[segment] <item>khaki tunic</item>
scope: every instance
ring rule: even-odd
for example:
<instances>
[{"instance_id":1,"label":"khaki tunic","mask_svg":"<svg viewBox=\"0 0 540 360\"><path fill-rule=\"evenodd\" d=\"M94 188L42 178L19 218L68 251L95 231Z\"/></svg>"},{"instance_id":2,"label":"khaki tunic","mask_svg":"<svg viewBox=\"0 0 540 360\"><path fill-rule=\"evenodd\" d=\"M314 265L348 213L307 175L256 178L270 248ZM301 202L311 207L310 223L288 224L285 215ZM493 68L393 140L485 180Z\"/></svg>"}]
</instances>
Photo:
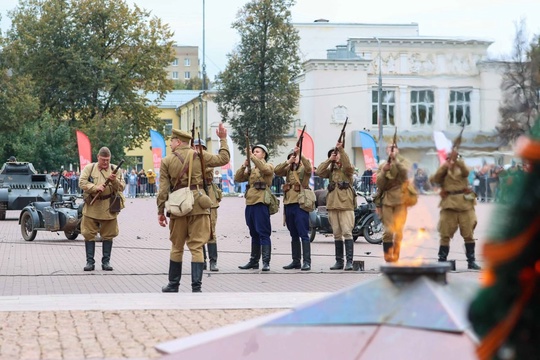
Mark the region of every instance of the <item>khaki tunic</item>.
<instances>
[{"instance_id":1,"label":"khaki tunic","mask_svg":"<svg viewBox=\"0 0 540 360\"><path fill-rule=\"evenodd\" d=\"M352 188L353 180L354 168L351 163L348 156L342 148L340 150L340 159L341 165L335 164L333 172L331 169L332 160L328 159L322 163L317 167L316 174L317 175L322 178L328 178L332 182L340 182L344 181L349 182L350 187L346 189L340 189L336 186L334 190L328 193L327 197L326 206L328 210L353 210L356 206L356 194Z\"/></svg>"},{"instance_id":2,"label":"khaki tunic","mask_svg":"<svg viewBox=\"0 0 540 360\"><path fill-rule=\"evenodd\" d=\"M467 193L451 194L444 195L441 199L439 206L441 208L438 228L440 236L440 245L449 246L451 239L459 227L460 233L466 243L470 243L474 242L474 230L477 224L477 220L474 208L476 204L476 198L474 192ZM457 160L452 170L446 166L441 166L437 171L429 180L441 186L441 195L445 192L460 192L464 191L468 192L468 180L469 170L462 160Z\"/></svg>"},{"instance_id":3,"label":"khaki tunic","mask_svg":"<svg viewBox=\"0 0 540 360\"><path fill-rule=\"evenodd\" d=\"M274 172L274 168L272 164L268 163L263 159L259 159L254 155L252 153L251 160L254 163L251 169L251 173L248 174L246 167L243 164L236 172L234 178L234 182L243 182L248 181L249 187L245 195L246 205L253 205L259 203L264 203L265 191L257 189L253 186L255 182L265 182L267 187L270 187L272 183Z\"/></svg>"},{"instance_id":4,"label":"khaki tunic","mask_svg":"<svg viewBox=\"0 0 540 360\"><path fill-rule=\"evenodd\" d=\"M169 154L162 160L160 168L160 185L157 199L158 215L164 214L165 204L168 199L170 191L174 188L178 177L184 166L180 161L177 156L173 154ZM198 200L204 192L203 183L203 173L201 167L201 163L197 153L188 146L190 145L186 145L176 148L175 153L179 154L186 162L188 154L191 156L195 155L193 159L191 182L192 186L198 186L198 189L193 190L195 201L193 209L189 215L201 215L210 213L209 209L203 209L198 205ZM210 167L221 166L228 163L230 159L230 155L226 140L221 140L221 147L217 155L213 155L207 152L203 152L205 166ZM181 186L188 186L188 175L189 171L187 171L177 183Z\"/></svg>"},{"instance_id":5,"label":"khaki tunic","mask_svg":"<svg viewBox=\"0 0 540 360\"><path fill-rule=\"evenodd\" d=\"M302 156L299 168L295 171L290 170L290 165L286 161L276 166L274 171L277 176L286 176L286 184L291 185L291 189L284 193L284 205L298 203L298 197L299 193L294 189L294 185L298 183L297 178L301 182L300 187L305 188L309 186L309 181L312 172L312 168L309 160Z\"/></svg>"},{"instance_id":6,"label":"khaki tunic","mask_svg":"<svg viewBox=\"0 0 540 360\"><path fill-rule=\"evenodd\" d=\"M404 158L398 155L395 160L391 164L390 170L386 171L382 170L386 163L381 164L377 173L377 188L382 197L382 204L388 206L397 206L403 204L402 189L403 184L408 181L407 173L408 171L408 164Z\"/></svg>"},{"instance_id":7,"label":"khaki tunic","mask_svg":"<svg viewBox=\"0 0 540 360\"><path fill-rule=\"evenodd\" d=\"M94 197L97 193L97 186L104 184L113 171L111 168L116 168L116 166L111 164L107 169L100 170L97 163L89 163L83 170L79 179L79 187L84 191L84 195ZM112 213L109 211L110 203L110 199L99 200L98 198L93 205L85 204L83 208L83 215L98 220L112 220L117 218L118 213ZM121 197L125 186L125 181L123 176L119 172L117 174L116 180L108 185L100 195L101 196L106 196L115 192L120 194ZM93 182L88 181L90 176L93 178Z\"/></svg>"}]
</instances>

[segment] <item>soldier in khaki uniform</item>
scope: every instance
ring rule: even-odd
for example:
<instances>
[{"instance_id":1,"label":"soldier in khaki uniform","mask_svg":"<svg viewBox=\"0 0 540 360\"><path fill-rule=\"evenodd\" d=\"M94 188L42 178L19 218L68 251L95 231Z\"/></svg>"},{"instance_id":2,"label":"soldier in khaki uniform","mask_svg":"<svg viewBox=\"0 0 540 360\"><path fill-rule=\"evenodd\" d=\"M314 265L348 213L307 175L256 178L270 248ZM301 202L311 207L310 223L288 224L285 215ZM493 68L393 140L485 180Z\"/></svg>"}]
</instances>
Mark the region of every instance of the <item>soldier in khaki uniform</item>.
<instances>
[{"instance_id":1,"label":"soldier in khaki uniform","mask_svg":"<svg viewBox=\"0 0 540 360\"><path fill-rule=\"evenodd\" d=\"M300 151L298 146L289 152L288 157L286 161L276 166L274 171L277 176L286 176L286 181L283 186L284 196L284 203L286 224L291 236L291 241L292 261L289 265L283 266L283 269L299 269L306 271L311 270L311 255L309 233L309 213L301 208L298 203L298 196L302 188L308 188L312 171L312 167L310 161L302 155L301 159L295 155ZM303 264L300 262L303 254Z\"/></svg>"},{"instance_id":2,"label":"soldier in khaki uniform","mask_svg":"<svg viewBox=\"0 0 540 360\"><path fill-rule=\"evenodd\" d=\"M402 156L398 156L399 150L396 144L387 146L386 151L390 159L390 163L384 162L380 165L377 175L377 193L375 196L375 201L385 229L383 236L383 245L384 257L386 262L395 262L399 260L400 251L403 234L403 230L407 216L407 207L404 203L403 194L402 195L404 183L408 182L408 163Z\"/></svg>"},{"instance_id":3,"label":"soldier in khaki uniform","mask_svg":"<svg viewBox=\"0 0 540 360\"><path fill-rule=\"evenodd\" d=\"M118 195L123 200L123 196L122 192L125 187L125 180L121 173L117 174L113 174L113 170L117 167L110 163L111 153L107 147L102 147L97 154L98 162L89 164L83 169L79 179L79 186L83 191L86 198L91 199L83 206L83 216L81 226L81 232L85 240L86 258L87 263L83 271L91 271L95 269L95 262L94 258L96 237L98 233L101 235L103 247L102 270L112 271L113 267L110 264L110 260L112 248L112 241L118 235L119 231L117 219L118 212L111 212L110 202L112 197ZM96 196L98 197L92 205L88 204ZM109 185L104 186L107 179L110 180Z\"/></svg>"},{"instance_id":4,"label":"soldier in khaki uniform","mask_svg":"<svg viewBox=\"0 0 540 360\"><path fill-rule=\"evenodd\" d=\"M447 257L449 253L451 239L459 227L460 233L465 242L466 255L468 263L468 269L480 270L480 268L475 261L475 242L473 235L477 222L475 211L476 197L474 193L469 188L468 178L469 170L465 164L461 159L453 160L447 159L430 179L430 181L440 185L441 189L440 193L441 199L439 206L441 208L438 228L440 236L440 244L438 256L438 261L447 261Z\"/></svg>"},{"instance_id":5,"label":"soldier in khaki uniform","mask_svg":"<svg viewBox=\"0 0 540 360\"><path fill-rule=\"evenodd\" d=\"M184 169L191 156L193 160L190 187L193 193L195 201L192 211L188 215L179 217L171 214L169 227L171 246L169 269L169 283L162 288L162 292L178 292L182 269L184 246L187 245L191 253L191 280L192 292L201 292L203 269L203 253L202 249L210 237L210 212L211 200L204 194L203 183L203 177L204 173L197 152L190 148L191 134L174 128L170 146L172 153L168 155L162 160L160 168L160 186L157 199L158 215L158 223L164 227L168 224L165 212L165 205L170 193L174 190L187 187L189 181L188 176L189 172ZM229 161L230 155L226 141L227 131L221 123L216 132L221 141L221 147L217 156L206 152L203 153L205 166L213 167Z\"/></svg>"},{"instance_id":6,"label":"soldier in khaki uniform","mask_svg":"<svg viewBox=\"0 0 540 360\"><path fill-rule=\"evenodd\" d=\"M263 145L259 144L250 149L245 149L251 161L246 160L236 172L234 178L234 182L241 182L248 181L245 197L246 201L245 218L250 232L251 240L251 253L249 262L243 266L239 266L240 269L259 269L259 260L262 254L263 267L261 271L270 271L269 265L271 257L271 227L269 207L264 201L266 188L271 186L274 173L274 168L272 164L267 163L268 157L268 149ZM250 161L254 164L249 172Z\"/></svg>"},{"instance_id":7,"label":"soldier in khaki uniform","mask_svg":"<svg viewBox=\"0 0 540 360\"><path fill-rule=\"evenodd\" d=\"M328 153L328 159L322 163L317 168L316 174L320 177L329 179L327 200L326 205L328 211L329 221L333 231L335 246L335 253L336 263L329 269L334 270L353 270L353 265L354 245L352 231L354 224L354 210L356 206L356 194L352 187L353 183L353 175L355 170L343 148L343 144L339 142L336 144L337 154L332 148ZM346 264L344 268L344 252L343 247L345 243Z\"/></svg>"},{"instance_id":8,"label":"soldier in khaki uniform","mask_svg":"<svg viewBox=\"0 0 540 360\"><path fill-rule=\"evenodd\" d=\"M212 205L210 209L211 219L211 231L210 238L206 246L208 249L208 255L210 260L209 265L210 271L219 271L217 264L218 253L217 248L216 226L217 222L219 204L222 198L222 192L213 180L213 170L215 166L222 166L227 164L229 162L217 164L211 167L207 166L205 170L205 179L208 190L208 195L212 201ZM200 140L201 145L205 151L207 150L205 140ZM204 268L206 271L206 252L203 246L204 260ZM194 147L197 148L199 144L199 140L197 138L194 142Z\"/></svg>"}]
</instances>

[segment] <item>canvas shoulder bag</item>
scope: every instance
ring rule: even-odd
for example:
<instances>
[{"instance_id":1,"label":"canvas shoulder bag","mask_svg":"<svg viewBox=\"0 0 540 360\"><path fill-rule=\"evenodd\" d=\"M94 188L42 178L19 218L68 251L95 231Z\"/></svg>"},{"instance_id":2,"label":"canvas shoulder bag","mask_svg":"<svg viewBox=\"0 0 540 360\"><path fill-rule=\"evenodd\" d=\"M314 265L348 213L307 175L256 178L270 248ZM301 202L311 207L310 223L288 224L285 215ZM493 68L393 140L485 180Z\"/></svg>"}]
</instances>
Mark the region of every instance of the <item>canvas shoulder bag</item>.
<instances>
[{"instance_id":1,"label":"canvas shoulder bag","mask_svg":"<svg viewBox=\"0 0 540 360\"><path fill-rule=\"evenodd\" d=\"M301 209L305 211L310 212L315 210L316 198L315 194L313 190L309 188L305 188L300 180L296 171L292 171L296 181L300 184L301 188L298 197L298 203Z\"/></svg>"},{"instance_id":2,"label":"canvas shoulder bag","mask_svg":"<svg viewBox=\"0 0 540 360\"><path fill-rule=\"evenodd\" d=\"M188 171L188 183L187 187L181 188L171 192L168 199L165 204L166 209L171 214L177 217L182 217L188 215L192 211L194 203L194 198L193 193L190 188L191 184L192 167L194 155L194 152L189 152L187 162L178 177L175 186L175 188L183 175ZM179 159L181 158L178 154L174 153Z\"/></svg>"}]
</instances>

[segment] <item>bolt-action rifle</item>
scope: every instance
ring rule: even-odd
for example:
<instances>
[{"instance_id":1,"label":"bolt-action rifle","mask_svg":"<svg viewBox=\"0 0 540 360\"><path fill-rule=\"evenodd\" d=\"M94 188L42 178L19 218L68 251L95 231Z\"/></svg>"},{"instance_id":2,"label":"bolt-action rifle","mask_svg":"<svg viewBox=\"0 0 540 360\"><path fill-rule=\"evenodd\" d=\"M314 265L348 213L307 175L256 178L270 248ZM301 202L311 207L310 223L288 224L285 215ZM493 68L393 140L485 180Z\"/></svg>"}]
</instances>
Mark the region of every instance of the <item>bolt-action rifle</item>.
<instances>
[{"instance_id":1,"label":"bolt-action rifle","mask_svg":"<svg viewBox=\"0 0 540 360\"><path fill-rule=\"evenodd\" d=\"M298 156L298 163L294 162L296 163L291 164L291 170L297 170L300 165L302 154L302 147L305 129L306 127L306 125L304 125L301 133L297 141L296 146L297 147L299 148L298 153L298 155L295 151L293 154L294 157Z\"/></svg>"},{"instance_id":2,"label":"bolt-action rifle","mask_svg":"<svg viewBox=\"0 0 540 360\"><path fill-rule=\"evenodd\" d=\"M395 147L397 144L397 128L396 126L395 131L393 137L392 146L391 144L391 149L387 162L389 164L391 164L392 160L392 155L394 151Z\"/></svg>"},{"instance_id":3,"label":"bolt-action rifle","mask_svg":"<svg viewBox=\"0 0 540 360\"><path fill-rule=\"evenodd\" d=\"M193 122L191 130L191 136L190 147L194 148L195 131L195 120L193 120Z\"/></svg>"},{"instance_id":4,"label":"bolt-action rifle","mask_svg":"<svg viewBox=\"0 0 540 360\"><path fill-rule=\"evenodd\" d=\"M342 143L344 148L345 144L345 131L348 121L348 116L341 130L340 135L338 139L338 143ZM333 161L331 165L331 167L330 171L332 172L334 168L335 164L335 161ZM334 149L333 154L336 155L337 155L338 151L337 145Z\"/></svg>"},{"instance_id":5,"label":"bolt-action rifle","mask_svg":"<svg viewBox=\"0 0 540 360\"><path fill-rule=\"evenodd\" d=\"M89 205L93 205L96 200L97 200L101 193L101 191L98 191L92 199ZM112 174L116 174L124 162L124 159L122 159L115 169L112 172ZM103 185L103 188L106 188L110 183L111 182L109 178L108 177Z\"/></svg>"},{"instance_id":6,"label":"bolt-action rifle","mask_svg":"<svg viewBox=\"0 0 540 360\"><path fill-rule=\"evenodd\" d=\"M250 174L251 172L251 164L250 153L249 149L251 149L250 144L249 137L249 133L247 127L245 132L246 146L246 151L247 165L246 170L247 168L247 173Z\"/></svg>"},{"instance_id":7,"label":"bolt-action rifle","mask_svg":"<svg viewBox=\"0 0 540 360\"><path fill-rule=\"evenodd\" d=\"M198 142L197 150L199 157L201 165L203 182L203 187L206 194L207 195L209 195L208 185L206 181L206 169L202 144L201 141L200 132L197 132L198 136Z\"/></svg>"},{"instance_id":8,"label":"bolt-action rifle","mask_svg":"<svg viewBox=\"0 0 540 360\"><path fill-rule=\"evenodd\" d=\"M452 150L449 157L449 160L452 166L454 165L458 157L458 153L462 140L462 135L464 131L465 127L465 121L463 121L462 124L460 132L456 138L454 140L452 146Z\"/></svg>"}]
</instances>

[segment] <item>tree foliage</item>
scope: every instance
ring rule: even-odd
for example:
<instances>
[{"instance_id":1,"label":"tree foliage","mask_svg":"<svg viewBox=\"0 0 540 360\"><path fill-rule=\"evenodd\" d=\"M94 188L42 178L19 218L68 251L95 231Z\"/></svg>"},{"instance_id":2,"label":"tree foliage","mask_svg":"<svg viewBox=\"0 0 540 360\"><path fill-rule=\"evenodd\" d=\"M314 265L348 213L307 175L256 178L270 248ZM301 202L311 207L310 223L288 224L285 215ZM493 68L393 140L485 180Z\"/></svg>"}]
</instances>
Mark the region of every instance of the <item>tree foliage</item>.
<instances>
[{"instance_id":1,"label":"tree foliage","mask_svg":"<svg viewBox=\"0 0 540 360\"><path fill-rule=\"evenodd\" d=\"M75 129L84 130L91 139L94 155L103 144L109 146L114 155L123 156L124 150L140 146L148 137L149 129L160 127L159 110L146 96L150 93L157 94L157 102L161 101L172 88L172 82L168 80L165 68L174 58L171 38L173 34L161 20L150 16L149 12L138 7L131 8L122 0L21 0L16 8L9 13L13 24L2 41L1 61L4 68L9 68L14 78L28 78L33 84L33 93L38 100L39 114L34 120L53 119L53 127L69 129L64 140L76 147ZM76 156L72 162L78 162Z\"/></svg>"},{"instance_id":2,"label":"tree foliage","mask_svg":"<svg viewBox=\"0 0 540 360\"><path fill-rule=\"evenodd\" d=\"M299 36L297 30L292 26L290 9L294 4L295 0L252 0L241 9L232 27L239 32L241 39L236 49L228 55L228 63L225 70L216 77L216 86L218 93L215 99L224 122L229 121L233 130L231 136L243 152L245 145L244 134L248 129L252 144L261 143L267 146L271 154L275 154L279 145L284 144L283 136L290 128L299 98L299 90L293 80L301 71L298 49Z\"/></svg>"},{"instance_id":3,"label":"tree foliage","mask_svg":"<svg viewBox=\"0 0 540 360\"><path fill-rule=\"evenodd\" d=\"M502 139L507 143L512 142L518 137L526 133L529 133L539 113L540 99L540 36L536 35L531 43L528 42L525 21L521 20L519 24L516 24L516 33L514 38L513 51L510 61L506 63L501 88L503 92L503 102L499 109L501 116L501 121L497 129Z\"/></svg>"}]
</instances>

